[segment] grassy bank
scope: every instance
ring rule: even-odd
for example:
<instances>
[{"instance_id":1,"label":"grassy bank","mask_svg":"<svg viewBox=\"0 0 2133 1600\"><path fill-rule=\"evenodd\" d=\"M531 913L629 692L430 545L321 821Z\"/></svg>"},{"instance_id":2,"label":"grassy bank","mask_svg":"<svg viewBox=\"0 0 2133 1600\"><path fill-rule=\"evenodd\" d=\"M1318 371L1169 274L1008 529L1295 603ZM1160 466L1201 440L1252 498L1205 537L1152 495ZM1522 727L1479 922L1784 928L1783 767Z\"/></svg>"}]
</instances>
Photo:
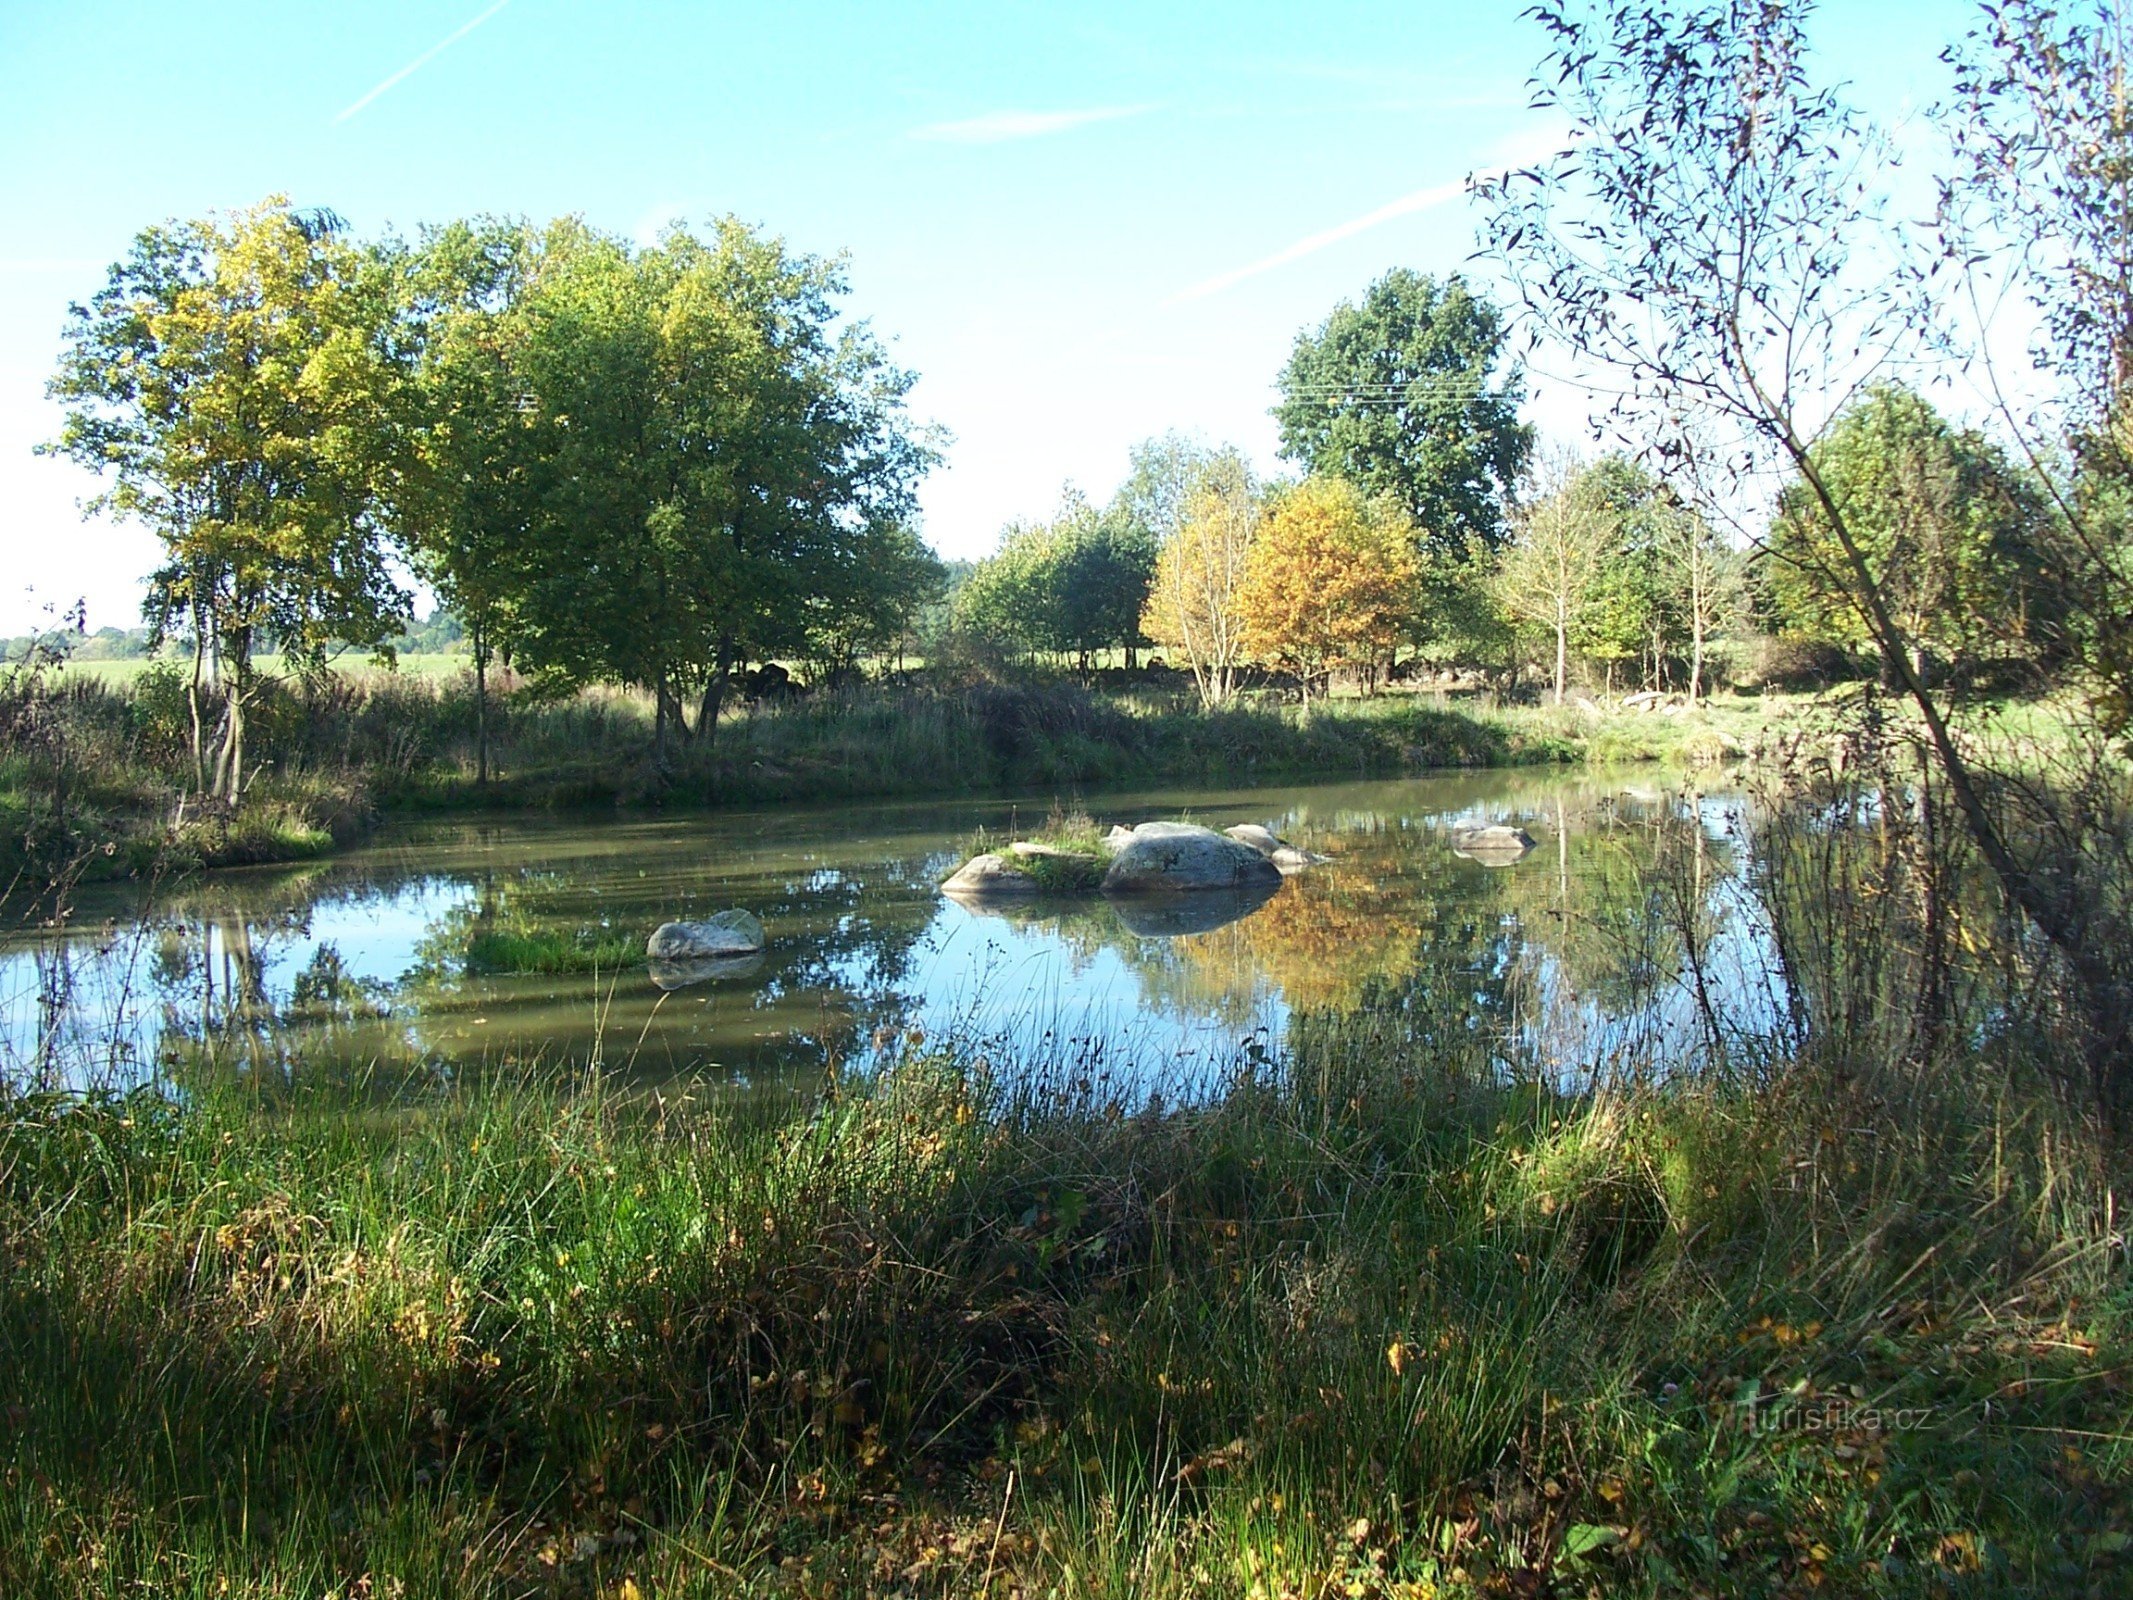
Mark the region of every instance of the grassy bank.
<instances>
[{"instance_id":1,"label":"grassy bank","mask_svg":"<svg viewBox=\"0 0 2133 1600\"><path fill-rule=\"evenodd\" d=\"M1070 1085L1014 1089L934 1059L813 1105L629 1098L600 1085L215 1091L183 1115L156 1097L73 1109L20 1101L0 1109L0 1415L0 1588L13 1595L997 1594L1216 1595L2120 1593L2131 1578L2125 1280L2114 1271L2101 1169L2039 1109L1955 1086L1898 1114L1803 1068L1759 1084L1597 1097L1483 1087L1431 1066L1343 1073L1330 1055L1315 1078L1242 1082L1214 1105L1162 1113Z\"/></svg>"}]
</instances>

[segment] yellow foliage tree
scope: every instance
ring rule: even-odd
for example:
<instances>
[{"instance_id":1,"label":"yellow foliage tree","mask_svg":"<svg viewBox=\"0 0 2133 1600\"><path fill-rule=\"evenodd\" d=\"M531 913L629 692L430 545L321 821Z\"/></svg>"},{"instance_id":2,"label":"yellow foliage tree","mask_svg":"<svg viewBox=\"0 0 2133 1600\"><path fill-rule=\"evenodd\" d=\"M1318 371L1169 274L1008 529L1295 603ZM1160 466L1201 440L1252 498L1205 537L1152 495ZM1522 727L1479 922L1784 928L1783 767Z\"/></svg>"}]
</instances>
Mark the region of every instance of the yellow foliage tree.
<instances>
[{"instance_id":1,"label":"yellow foliage tree","mask_svg":"<svg viewBox=\"0 0 2133 1600\"><path fill-rule=\"evenodd\" d=\"M1244 654L1238 600L1260 521L1260 507L1249 483L1239 474L1201 485L1190 497L1178 528L1159 553L1141 628L1152 641L1183 653L1194 677L1204 706L1214 706L1229 698Z\"/></svg>"},{"instance_id":2,"label":"yellow foliage tree","mask_svg":"<svg viewBox=\"0 0 2133 1600\"><path fill-rule=\"evenodd\" d=\"M1335 669L1353 668L1374 684L1375 669L1396 644L1420 601L1415 528L1391 501L1365 499L1351 483L1334 477L1313 477L1284 494L1269 513L1251 547L1237 605L1245 648L1257 659L1296 673L1307 699L1313 682L1326 685Z\"/></svg>"}]
</instances>

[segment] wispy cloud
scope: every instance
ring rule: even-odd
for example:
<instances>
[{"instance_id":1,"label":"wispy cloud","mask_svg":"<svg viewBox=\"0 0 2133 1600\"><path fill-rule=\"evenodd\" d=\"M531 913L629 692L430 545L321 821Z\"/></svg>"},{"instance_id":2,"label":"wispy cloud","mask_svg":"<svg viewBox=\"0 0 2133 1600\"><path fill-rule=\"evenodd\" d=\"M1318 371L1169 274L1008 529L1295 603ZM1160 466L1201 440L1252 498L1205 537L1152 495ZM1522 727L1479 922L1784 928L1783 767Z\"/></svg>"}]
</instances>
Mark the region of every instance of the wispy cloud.
<instances>
[{"instance_id":1,"label":"wispy cloud","mask_svg":"<svg viewBox=\"0 0 2133 1600\"><path fill-rule=\"evenodd\" d=\"M1137 116L1153 108L1144 104L1049 111L1000 110L969 119L930 124L911 130L910 137L920 141L976 145L993 144L1048 136L1095 123Z\"/></svg>"},{"instance_id":2,"label":"wispy cloud","mask_svg":"<svg viewBox=\"0 0 2133 1600\"><path fill-rule=\"evenodd\" d=\"M1437 208L1463 198L1474 185L1487 182L1561 147L1562 133L1552 128L1518 136L1500 146L1500 163L1465 178L1420 189L1341 224L1307 236L1262 259L1212 277L1172 295L1164 305L1178 305L1212 296L1247 280L1295 262L1390 221Z\"/></svg>"},{"instance_id":3,"label":"wispy cloud","mask_svg":"<svg viewBox=\"0 0 2133 1600\"><path fill-rule=\"evenodd\" d=\"M347 121L499 13L509 4L511 0L494 0L493 4L373 87L337 114L333 120L337 123Z\"/></svg>"}]
</instances>

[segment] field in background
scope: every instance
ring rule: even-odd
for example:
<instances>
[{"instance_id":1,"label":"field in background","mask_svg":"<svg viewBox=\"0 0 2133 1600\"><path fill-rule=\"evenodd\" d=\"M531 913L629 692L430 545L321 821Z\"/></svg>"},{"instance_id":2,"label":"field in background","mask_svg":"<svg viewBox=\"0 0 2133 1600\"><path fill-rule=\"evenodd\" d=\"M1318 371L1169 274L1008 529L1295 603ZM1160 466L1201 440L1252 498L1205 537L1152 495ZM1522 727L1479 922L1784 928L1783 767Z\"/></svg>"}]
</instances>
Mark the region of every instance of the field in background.
<instances>
[{"instance_id":1,"label":"field in background","mask_svg":"<svg viewBox=\"0 0 2133 1600\"><path fill-rule=\"evenodd\" d=\"M392 669L383 668L366 656L348 656L334 664L336 672L348 676L359 676L389 671L420 679L450 678L472 670L471 658L463 653L402 654ZM189 658L167 657L162 658L76 659L68 661L55 675L56 681L96 681L116 687L127 687L153 666L167 664L189 672ZM268 653L256 659L261 673L272 678L285 675L280 656Z\"/></svg>"}]
</instances>

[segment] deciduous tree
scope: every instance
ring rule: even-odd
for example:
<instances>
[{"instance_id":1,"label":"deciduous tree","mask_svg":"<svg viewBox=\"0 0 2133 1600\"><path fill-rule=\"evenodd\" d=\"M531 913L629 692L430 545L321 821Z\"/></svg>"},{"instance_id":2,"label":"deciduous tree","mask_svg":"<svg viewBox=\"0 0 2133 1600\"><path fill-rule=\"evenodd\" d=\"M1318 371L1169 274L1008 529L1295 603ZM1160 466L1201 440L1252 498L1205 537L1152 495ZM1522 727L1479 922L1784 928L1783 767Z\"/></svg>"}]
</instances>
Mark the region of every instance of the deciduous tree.
<instances>
[{"instance_id":1,"label":"deciduous tree","mask_svg":"<svg viewBox=\"0 0 2133 1600\"><path fill-rule=\"evenodd\" d=\"M1455 275L1443 281L1397 268L1370 286L1359 302L1338 305L1321 326L1300 334L1278 381L1281 398L1275 409L1283 456L1316 474L1344 477L1370 497L1390 496L1404 508L1423 540L1439 555L1462 556L1472 544L1491 549L1504 540L1506 505L1532 450L1532 432L1518 420L1524 385L1517 369L1503 370L1507 334L1496 308Z\"/></svg>"},{"instance_id":2,"label":"deciduous tree","mask_svg":"<svg viewBox=\"0 0 2133 1600\"><path fill-rule=\"evenodd\" d=\"M1243 627L1238 608L1250 549L1262 516L1257 491L1241 461L1230 460L1207 472L1189 494L1176 530L1159 551L1142 630L1153 640L1184 655L1204 706L1223 704L1233 692L1237 670L1244 660Z\"/></svg>"},{"instance_id":3,"label":"deciduous tree","mask_svg":"<svg viewBox=\"0 0 2133 1600\"><path fill-rule=\"evenodd\" d=\"M278 196L248 211L145 229L90 303L72 308L61 363L49 393L70 407L54 450L111 477L112 487L90 505L144 521L161 539L165 561L151 577L148 610L156 640L185 633L195 646L190 695L195 780L206 793L235 805L246 790L246 711L256 685L255 653L269 643L300 671L318 670L334 647L382 648L408 617L408 599L391 576L381 520L408 377L390 274L375 254L350 243L330 214L300 212ZM210 696L222 719L211 748L202 725Z\"/></svg>"},{"instance_id":4,"label":"deciduous tree","mask_svg":"<svg viewBox=\"0 0 2133 1600\"><path fill-rule=\"evenodd\" d=\"M1252 543L1237 603L1244 647L1254 658L1295 673L1307 700L1313 683L1328 686L1331 673L1348 667L1371 681L1397 642L1417 603L1418 562L1414 552L1414 531L1403 510L1390 500L1368 501L1345 479L1316 477L1277 494Z\"/></svg>"}]
</instances>

